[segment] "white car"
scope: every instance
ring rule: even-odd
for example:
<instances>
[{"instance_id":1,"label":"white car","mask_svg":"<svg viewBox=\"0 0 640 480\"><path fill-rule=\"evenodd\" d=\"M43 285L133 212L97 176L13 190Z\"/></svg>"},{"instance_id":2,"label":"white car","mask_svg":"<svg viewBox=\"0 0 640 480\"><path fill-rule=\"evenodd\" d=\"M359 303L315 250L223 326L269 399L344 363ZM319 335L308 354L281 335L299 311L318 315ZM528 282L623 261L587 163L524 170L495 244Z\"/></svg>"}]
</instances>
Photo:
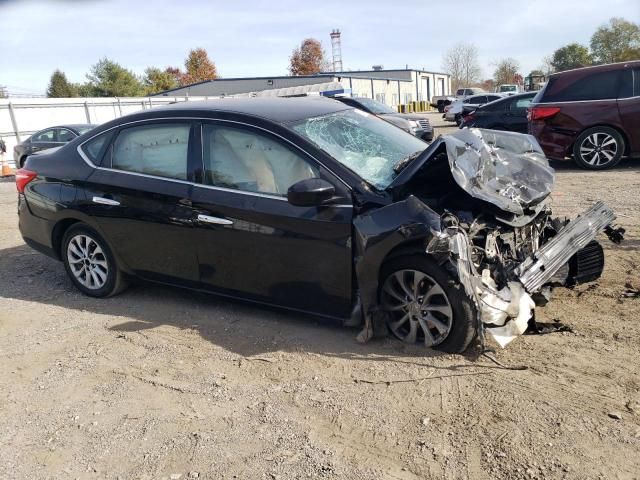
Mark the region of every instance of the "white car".
<instances>
[{"instance_id":1,"label":"white car","mask_svg":"<svg viewBox=\"0 0 640 480\"><path fill-rule=\"evenodd\" d=\"M501 93L507 95L514 95L520 93L519 85L515 84L500 84L496 89L496 93Z\"/></svg>"},{"instance_id":2,"label":"white car","mask_svg":"<svg viewBox=\"0 0 640 480\"><path fill-rule=\"evenodd\" d=\"M483 94L475 95L460 99L457 100L445 107L445 111L443 118L447 121L455 122L459 125L465 107L471 107L475 108L498 99L503 98L504 94L494 93L485 93Z\"/></svg>"}]
</instances>

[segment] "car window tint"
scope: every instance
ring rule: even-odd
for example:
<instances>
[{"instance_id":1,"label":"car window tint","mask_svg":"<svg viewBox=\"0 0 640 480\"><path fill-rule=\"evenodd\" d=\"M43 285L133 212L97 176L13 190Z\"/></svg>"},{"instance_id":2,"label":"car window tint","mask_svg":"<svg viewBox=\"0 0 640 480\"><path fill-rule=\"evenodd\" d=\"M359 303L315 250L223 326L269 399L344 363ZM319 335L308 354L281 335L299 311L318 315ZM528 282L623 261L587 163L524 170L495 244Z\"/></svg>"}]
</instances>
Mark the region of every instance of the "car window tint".
<instances>
[{"instance_id":1,"label":"car window tint","mask_svg":"<svg viewBox=\"0 0 640 480\"><path fill-rule=\"evenodd\" d=\"M63 128L59 129L58 130L57 141L62 142L68 142L74 139L76 136L73 132L67 129Z\"/></svg>"},{"instance_id":2,"label":"car window tint","mask_svg":"<svg viewBox=\"0 0 640 480\"><path fill-rule=\"evenodd\" d=\"M543 102L596 100L613 99L618 98L618 90L620 75L620 70L615 71L599 72L583 77L568 85L558 80L551 86L546 90Z\"/></svg>"},{"instance_id":3,"label":"car window tint","mask_svg":"<svg viewBox=\"0 0 640 480\"><path fill-rule=\"evenodd\" d=\"M187 165L190 124L181 123L179 124L162 124L148 125L124 129L118 135L114 143L111 158L111 166L115 169L136 172L151 175L185 180L187 176Z\"/></svg>"},{"instance_id":4,"label":"car window tint","mask_svg":"<svg viewBox=\"0 0 640 480\"><path fill-rule=\"evenodd\" d=\"M621 75L621 82L620 87L619 98L628 98L633 96L633 78L634 72L629 69L624 69Z\"/></svg>"},{"instance_id":5,"label":"car window tint","mask_svg":"<svg viewBox=\"0 0 640 480\"><path fill-rule=\"evenodd\" d=\"M45 130L34 135L31 140L33 142L54 142L55 140L55 133L54 129L48 129L50 130Z\"/></svg>"},{"instance_id":6,"label":"car window tint","mask_svg":"<svg viewBox=\"0 0 640 480\"><path fill-rule=\"evenodd\" d=\"M634 91L633 96L640 96L640 69L634 69L633 72Z\"/></svg>"},{"instance_id":7,"label":"car window tint","mask_svg":"<svg viewBox=\"0 0 640 480\"><path fill-rule=\"evenodd\" d=\"M307 162L301 155L282 143L262 133L247 129L208 124L203 127L203 157L205 172L205 184L227 188L285 196L289 187L300 180L318 177L319 173L316 167Z\"/></svg>"}]
</instances>

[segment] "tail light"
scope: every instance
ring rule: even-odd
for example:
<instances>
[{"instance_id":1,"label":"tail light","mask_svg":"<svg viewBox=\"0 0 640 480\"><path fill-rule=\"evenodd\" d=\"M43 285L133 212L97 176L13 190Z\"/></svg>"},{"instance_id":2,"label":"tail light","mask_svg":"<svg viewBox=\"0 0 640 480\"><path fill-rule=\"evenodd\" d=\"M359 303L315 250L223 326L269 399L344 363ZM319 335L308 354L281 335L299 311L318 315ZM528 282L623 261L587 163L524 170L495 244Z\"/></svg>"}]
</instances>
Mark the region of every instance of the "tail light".
<instances>
[{"instance_id":1,"label":"tail light","mask_svg":"<svg viewBox=\"0 0 640 480\"><path fill-rule=\"evenodd\" d=\"M541 120L553 117L560 112L560 107L547 107L535 106L537 107L532 107L528 109L527 118L530 121L537 120Z\"/></svg>"},{"instance_id":2,"label":"tail light","mask_svg":"<svg viewBox=\"0 0 640 480\"><path fill-rule=\"evenodd\" d=\"M25 169L18 169L15 174L16 187L19 193L24 193L24 190L27 184L37 177L37 173L33 171Z\"/></svg>"}]
</instances>

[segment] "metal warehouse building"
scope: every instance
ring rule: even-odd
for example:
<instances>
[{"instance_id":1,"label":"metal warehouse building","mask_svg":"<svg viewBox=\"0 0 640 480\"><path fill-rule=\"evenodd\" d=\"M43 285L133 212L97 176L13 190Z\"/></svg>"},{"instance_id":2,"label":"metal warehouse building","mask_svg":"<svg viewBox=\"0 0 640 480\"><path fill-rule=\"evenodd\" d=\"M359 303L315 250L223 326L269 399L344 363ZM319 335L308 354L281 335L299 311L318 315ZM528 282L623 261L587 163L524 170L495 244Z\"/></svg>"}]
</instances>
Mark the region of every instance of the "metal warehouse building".
<instances>
[{"instance_id":1,"label":"metal warehouse building","mask_svg":"<svg viewBox=\"0 0 640 480\"><path fill-rule=\"evenodd\" d=\"M329 72L306 76L255 77L241 78L224 78L202 82L162 92L159 96L201 96L208 97L257 95L282 96L318 92L326 94L350 93L354 96L373 98L392 107L414 101L429 101L433 95L449 95L451 87L449 74L421 70L403 69L395 70L375 69L365 71Z\"/></svg>"}]
</instances>

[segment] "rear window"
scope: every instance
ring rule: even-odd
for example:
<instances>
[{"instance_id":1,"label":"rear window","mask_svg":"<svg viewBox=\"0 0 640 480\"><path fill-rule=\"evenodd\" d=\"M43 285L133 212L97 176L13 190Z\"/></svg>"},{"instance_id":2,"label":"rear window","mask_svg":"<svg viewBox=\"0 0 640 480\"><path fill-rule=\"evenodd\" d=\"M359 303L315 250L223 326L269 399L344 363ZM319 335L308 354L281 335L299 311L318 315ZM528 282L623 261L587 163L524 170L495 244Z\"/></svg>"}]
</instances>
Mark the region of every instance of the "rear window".
<instances>
[{"instance_id":1,"label":"rear window","mask_svg":"<svg viewBox=\"0 0 640 480\"><path fill-rule=\"evenodd\" d=\"M621 71L616 69L616 71L598 72L571 81L569 76L562 76L552 77L547 85L536 98L535 101L550 102L575 101L617 99L619 90Z\"/></svg>"}]
</instances>

